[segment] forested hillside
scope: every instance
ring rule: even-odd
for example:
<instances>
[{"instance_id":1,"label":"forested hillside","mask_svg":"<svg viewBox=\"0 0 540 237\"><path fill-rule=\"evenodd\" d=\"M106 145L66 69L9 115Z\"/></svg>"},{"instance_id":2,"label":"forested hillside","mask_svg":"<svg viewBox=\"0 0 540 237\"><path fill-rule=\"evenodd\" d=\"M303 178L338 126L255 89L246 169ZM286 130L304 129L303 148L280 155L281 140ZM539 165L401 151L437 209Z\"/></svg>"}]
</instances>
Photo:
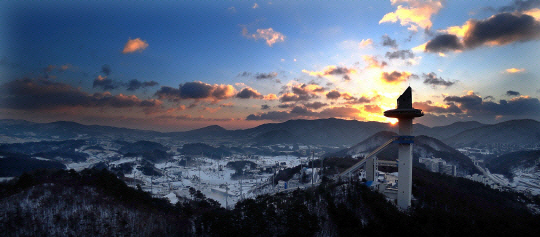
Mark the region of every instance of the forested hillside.
<instances>
[{"instance_id":1,"label":"forested hillside","mask_svg":"<svg viewBox=\"0 0 540 237\"><path fill-rule=\"evenodd\" d=\"M79 173L72 171L41 171L23 175L15 180L0 185L0 232L10 236L24 235L69 236L110 236L114 235L131 236L408 236L535 236L540 230L540 216L532 214L527 207L527 203L540 204L538 197L532 199L520 194L507 192L502 193L472 181L436 174L420 169L413 170L413 193L417 200L409 211L401 212L381 194L372 191L358 181L337 183L326 182L315 188L271 195L265 195L239 202L230 210L222 208L217 202L207 198L201 193L191 188L190 200L181 200L175 206L165 200L153 198L147 193L128 187L113 174L105 170L91 169Z\"/></svg>"}]
</instances>

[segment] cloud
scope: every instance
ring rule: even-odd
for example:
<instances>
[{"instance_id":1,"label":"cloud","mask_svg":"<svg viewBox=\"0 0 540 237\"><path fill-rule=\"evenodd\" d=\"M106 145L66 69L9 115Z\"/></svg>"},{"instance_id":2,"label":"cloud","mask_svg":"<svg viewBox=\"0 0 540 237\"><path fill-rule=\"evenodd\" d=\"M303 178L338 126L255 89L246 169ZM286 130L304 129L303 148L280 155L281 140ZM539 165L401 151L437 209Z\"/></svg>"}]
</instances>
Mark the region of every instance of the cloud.
<instances>
[{"instance_id":1,"label":"cloud","mask_svg":"<svg viewBox=\"0 0 540 237\"><path fill-rule=\"evenodd\" d=\"M483 101L482 98L471 91L467 95L459 96L449 96L444 99L445 102L453 102L458 104L458 107L469 115L489 115L493 116L497 115L502 116L516 116L525 114L532 115L540 115L540 101L536 98L532 98L528 96L522 96L513 98L510 100L501 100L497 103L492 101Z\"/></svg>"},{"instance_id":2,"label":"cloud","mask_svg":"<svg viewBox=\"0 0 540 237\"><path fill-rule=\"evenodd\" d=\"M47 67L43 69L45 71L43 72L49 73L47 72L51 72L57 67L54 65L48 65Z\"/></svg>"},{"instance_id":3,"label":"cloud","mask_svg":"<svg viewBox=\"0 0 540 237\"><path fill-rule=\"evenodd\" d=\"M249 120L256 121L264 120L279 121L284 121L292 119L298 117L298 115L290 113L291 112L281 111L270 111L268 112L255 114L251 114L246 117L246 120L251 121Z\"/></svg>"},{"instance_id":4,"label":"cloud","mask_svg":"<svg viewBox=\"0 0 540 237\"><path fill-rule=\"evenodd\" d=\"M519 12L531 9L540 7L540 1L538 0L528 0L524 1L520 0L514 0L510 5L504 6L499 8L499 12L504 12L519 11Z\"/></svg>"},{"instance_id":5,"label":"cloud","mask_svg":"<svg viewBox=\"0 0 540 237\"><path fill-rule=\"evenodd\" d=\"M258 7L260 6L256 3L253 3L255 4L251 7L254 9L260 8Z\"/></svg>"},{"instance_id":6,"label":"cloud","mask_svg":"<svg viewBox=\"0 0 540 237\"><path fill-rule=\"evenodd\" d=\"M99 75L98 77L94 79L93 84L93 88L101 88L103 91L117 89L121 87L125 87L129 91L133 91L137 90L141 88L150 87L158 85L158 83L154 81L140 81L136 79L131 80L127 83L122 82L118 82L104 76Z\"/></svg>"},{"instance_id":7,"label":"cloud","mask_svg":"<svg viewBox=\"0 0 540 237\"><path fill-rule=\"evenodd\" d=\"M309 94L305 94L299 95L292 93L283 93L279 98L280 102L284 103L287 102L295 102L304 101L308 101L314 98L317 98L314 96Z\"/></svg>"},{"instance_id":8,"label":"cloud","mask_svg":"<svg viewBox=\"0 0 540 237\"><path fill-rule=\"evenodd\" d=\"M327 103L315 102L311 103L307 103L303 105L307 108L308 108L312 109L317 110L323 107L328 105Z\"/></svg>"},{"instance_id":9,"label":"cloud","mask_svg":"<svg viewBox=\"0 0 540 237\"><path fill-rule=\"evenodd\" d=\"M425 52L442 52L473 49L482 46L491 46L504 45L516 42L523 42L540 39L540 21L533 16L518 12L511 13L500 13L483 20L469 19L462 27L454 26L442 31L445 33L437 36L426 44Z\"/></svg>"},{"instance_id":10,"label":"cloud","mask_svg":"<svg viewBox=\"0 0 540 237\"><path fill-rule=\"evenodd\" d=\"M402 60L414 58L414 53L410 50L396 50L398 51L390 52L386 52L385 57L391 60L394 59L402 59Z\"/></svg>"},{"instance_id":11,"label":"cloud","mask_svg":"<svg viewBox=\"0 0 540 237\"><path fill-rule=\"evenodd\" d=\"M449 103L445 105L436 105L431 101L427 100L429 101L421 102L414 102L413 105L414 108L423 110L425 112L436 113L440 114L445 113L451 113L456 114L463 113L463 111L457 107L454 103Z\"/></svg>"},{"instance_id":12,"label":"cloud","mask_svg":"<svg viewBox=\"0 0 540 237\"><path fill-rule=\"evenodd\" d=\"M294 85L290 86L290 88L294 94L299 95L314 95L325 92L325 88L315 84L297 84L299 85Z\"/></svg>"},{"instance_id":13,"label":"cloud","mask_svg":"<svg viewBox=\"0 0 540 237\"><path fill-rule=\"evenodd\" d=\"M366 69L376 68L381 69L388 65L385 61L379 62L377 58L375 56L367 55L363 55L362 58L367 64Z\"/></svg>"},{"instance_id":14,"label":"cloud","mask_svg":"<svg viewBox=\"0 0 540 237\"><path fill-rule=\"evenodd\" d=\"M58 72L60 73L64 72L69 69L73 69L74 68L73 65L69 64L65 64L63 65L58 65L60 66L54 65L48 65L47 67L43 68L44 75L42 76L46 79L51 78L56 78L56 76L50 74L54 72ZM18 67L19 65L11 63L8 62L6 57L0 59L0 65L5 65L14 68Z\"/></svg>"},{"instance_id":15,"label":"cloud","mask_svg":"<svg viewBox=\"0 0 540 237\"><path fill-rule=\"evenodd\" d=\"M234 107L234 104L231 102L227 103L224 103L219 105L219 107L223 108L230 107Z\"/></svg>"},{"instance_id":16,"label":"cloud","mask_svg":"<svg viewBox=\"0 0 540 237\"><path fill-rule=\"evenodd\" d=\"M68 64L63 64L65 65L62 65L58 68L60 69L58 70L62 72L67 70L74 67L72 66L74 65Z\"/></svg>"},{"instance_id":17,"label":"cloud","mask_svg":"<svg viewBox=\"0 0 540 237\"><path fill-rule=\"evenodd\" d=\"M326 95L327 98L333 100L338 99L341 95L341 93L340 92L336 90L331 90L333 91L328 92Z\"/></svg>"},{"instance_id":18,"label":"cloud","mask_svg":"<svg viewBox=\"0 0 540 237\"><path fill-rule=\"evenodd\" d=\"M286 103L287 104L282 104L278 105L278 108L290 108L295 106L295 104L294 103L290 104Z\"/></svg>"},{"instance_id":19,"label":"cloud","mask_svg":"<svg viewBox=\"0 0 540 237\"><path fill-rule=\"evenodd\" d=\"M101 72L105 74L107 76L109 76L112 71L111 70L110 66L106 64L102 66Z\"/></svg>"},{"instance_id":20,"label":"cloud","mask_svg":"<svg viewBox=\"0 0 540 237\"><path fill-rule=\"evenodd\" d=\"M166 100L177 102L184 99L196 99L194 100L207 99L212 100L215 102L235 96L236 91L232 85L220 85L216 84L212 85L198 81L193 82L189 82L182 84L180 84L178 89L166 86L162 86L155 94L159 99L168 99Z\"/></svg>"},{"instance_id":21,"label":"cloud","mask_svg":"<svg viewBox=\"0 0 540 237\"><path fill-rule=\"evenodd\" d=\"M118 108L141 108L147 111L160 108L162 103L160 100L150 99L152 100L142 100L133 95L112 95L110 92L90 94L80 90L80 88L74 88L70 85L59 82L50 81L45 79L23 79L11 81L0 86L0 90L2 93L0 106L4 108L23 110L44 110L73 108L101 108L105 107Z\"/></svg>"},{"instance_id":22,"label":"cloud","mask_svg":"<svg viewBox=\"0 0 540 237\"><path fill-rule=\"evenodd\" d=\"M312 71L302 70L303 73L306 73L312 76L322 77L325 76L344 75L349 74L354 74L358 72L353 68L349 68L340 66L337 66L331 65L326 67L323 71Z\"/></svg>"},{"instance_id":23,"label":"cloud","mask_svg":"<svg viewBox=\"0 0 540 237\"><path fill-rule=\"evenodd\" d=\"M417 0L391 0L393 6L399 3L407 3L409 6L398 5L396 11L385 14L378 24L389 22L394 23L400 21L401 26L409 26L408 29L409 30L417 32L419 27L422 29L430 29L432 25L431 18L432 15L437 14L442 7L442 1L431 0L427 1Z\"/></svg>"},{"instance_id":24,"label":"cloud","mask_svg":"<svg viewBox=\"0 0 540 237\"><path fill-rule=\"evenodd\" d=\"M211 113L215 113L220 110L221 110L222 107L216 107L214 108L210 107L203 107L198 111L205 111Z\"/></svg>"},{"instance_id":25,"label":"cloud","mask_svg":"<svg viewBox=\"0 0 540 237\"><path fill-rule=\"evenodd\" d=\"M396 40L392 39L386 34L382 36L383 42L383 46L389 46L396 49L398 48L398 43L397 45Z\"/></svg>"},{"instance_id":26,"label":"cloud","mask_svg":"<svg viewBox=\"0 0 540 237\"><path fill-rule=\"evenodd\" d=\"M255 90L251 88L248 87L243 89L238 93L236 94L236 98L245 99L253 98L256 99L263 99L264 97L264 96Z\"/></svg>"},{"instance_id":27,"label":"cloud","mask_svg":"<svg viewBox=\"0 0 540 237\"><path fill-rule=\"evenodd\" d=\"M242 32L243 36L250 39L254 39L256 40L260 39L264 39L268 45L268 46L272 47L273 44L280 42L284 42L284 41L286 37L285 35L279 32L275 31L271 28L265 29L257 29L256 34L249 34L247 29L244 25Z\"/></svg>"},{"instance_id":28,"label":"cloud","mask_svg":"<svg viewBox=\"0 0 540 237\"><path fill-rule=\"evenodd\" d=\"M508 90L506 93L507 96L518 96L522 95L520 93L516 91Z\"/></svg>"},{"instance_id":29,"label":"cloud","mask_svg":"<svg viewBox=\"0 0 540 237\"><path fill-rule=\"evenodd\" d=\"M522 42L540 38L540 23L531 16L527 15L516 15L509 13L502 13L493 16L485 20L477 21L473 21L469 30L463 40L467 48L474 48L485 44L496 45L503 45L518 41Z\"/></svg>"},{"instance_id":30,"label":"cloud","mask_svg":"<svg viewBox=\"0 0 540 237\"><path fill-rule=\"evenodd\" d=\"M260 80L265 79L273 79L277 77L278 73L276 72L272 72L268 73L257 73L255 76L255 78Z\"/></svg>"},{"instance_id":31,"label":"cloud","mask_svg":"<svg viewBox=\"0 0 540 237\"><path fill-rule=\"evenodd\" d=\"M338 117L343 118L352 118L357 116L357 115L362 112L358 109L351 107L331 107L333 108L328 108L323 110L319 113L319 117L324 118Z\"/></svg>"},{"instance_id":32,"label":"cloud","mask_svg":"<svg viewBox=\"0 0 540 237\"><path fill-rule=\"evenodd\" d=\"M147 48L149 46L147 42L140 39L141 38L137 38L135 39L129 39L125 45L123 50L122 53L125 54L137 52L141 52Z\"/></svg>"},{"instance_id":33,"label":"cloud","mask_svg":"<svg viewBox=\"0 0 540 237\"><path fill-rule=\"evenodd\" d=\"M271 93L269 94L264 96L263 100L271 101L274 100L278 100L278 99L277 95Z\"/></svg>"},{"instance_id":34,"label":"cloud","mask_svg":"<svg viewBox=\"0 0 540 237\"><path fill-rule=\"evenodd\" d=\"M126 85L128 91L133 91L137 90L141 88L152 87L158 85L158 83L154 81L140 81L136 79L132 79L134 80L130 80Z\"/></svg>"},{"instance_id":35,"label":"cloud","mask_svg":"<svg viewBox=\"0 0 540 237\"><path fill-rule=\"evenodd\" d=\"M511 68L504 70L508 73L520 73L525 72L525 69L523 68L520 69L516 68Z\"/></svg>"},{"instance_id":36,"label":"cloud","mask_svg":"<svg viewBox=\"0 0 540 237\"><path fill-rule=\"evenodd\" d=\"M355 97L351 95L348 93L342 93L341 95L344 100L346 100L345 104L353 105L354 104L361 104L373 102L374 98L371 98L371 99L364 96L359 97Z\"/></svg>"},{"instance_id":37,"label":"cloud","mask_svg":"<svg viewBox=\"0 0 540 237\"><path fill-rule=\"evenodd\" d=\"M366 48L372 45L373 45L373 40L371 39L364 39L359 43L359 47L362 48Z\"/></svg>"},{"instance_id":38,"label":"cloud","mask_svg":"<svg viewBox=\"0 0 540 237\"><path fill-rule=\"evenodd\" d=\"M93 84L93 88L100 88L105 91L106 90L111 90L119 88L121 85L121 83L115 82L111 79L107 78L106 76L104 77L100 75L94 79Z\"/></svg>"},{"instance_id":39,"label":"cloud","mask_svg":"<svg viewBox=\"0 0 540 237\"><path fill-rule=\"evenodd\" d=\"M266 110L270 109L270 106L269 106L265 104L263 105L261 105L261 110Z\"/></svg>"},{"instance_id":40,"label":"cloud","mask_svg":"<svg viewBox=\"0 0 540 237\"><path fill-rule=\"evenodd\" d=\"M442 86L449 87L455 84L457 82L453 81L445 80L443 78L439 77L433 72L432 73L424 74L426 73L423 74L424 82L423 81L424 84L434 86L432 87L438 86Z\"/></svg>"},{"instance_id":41,"label":"cloud","mask_svg":"<svg viewBox=\"0 0 540 237\"><path fill-rule=\"evenodd\" d=\"M248 77L252 75L252 73L244 71L244 72L239 73L238 76L239 77Z\"/></svg>"},{"instance_id":42,"label":"cloud","mask_svg":"<svg viewBox=\"0 0 540 237\"><path fill-rule=\"evenodd\" d=\"M236 8L233 6L226 9L229 11L229 12L234 14L235 12L236 14Z\"/></svg>"},{"instance_id":43,"label":"cloud","mask_svg":"<svg viewBox=\"0 0 540 237\"><path fill-rule=\"evenodd\" d=\"M374 105L364 105L364 111L372 113L376 113L378 114L382 113L382 108L378 107L380 106Z\"/></svg>"},{"instance_id":44,"label":"cloud","mask_svg":"<svg viewBox=\"0 0 540 237\"><path fill-rule=\"evenodd\" d=\"M437 36L433 39L429 41L428 41L424 48L425 52L440 52L440 53L444 52L462 50L464 47L460 41L460 40L456 35L448 34L442 34Z\"/></svg>"},{"instance_id":45,"label":"cloud","mask_svg":"<svg viewBox=\"0 0 540 237\"><path fill-rule=\"evenodd\" d=\"M407 81L408 79L412 77L414 78L418 77L417 75L409 73L410 72L403 72L393 71L392 73L382 72L381 77L381 78L384 82L392 84L396 84Z\"/></svg>"},{"instance_id":46,"label":"cloud","mask_svg":"<svg viewBox=\"0 0 540 237\"><path fill-rule=\"evenodd\" d=\"M327 108L319 112L315 112L305 107L298 106L294 106L290 111L271 111L263 113L251 114L246 117L246 120L257 120L255 121L263 120L280 121L284 121L293 119L304 118L314 119L319 118L329 118L334 117L349 118L356 117L361 111L355 108L349 107L337 107Z\"/></svg>"}]
</instances>

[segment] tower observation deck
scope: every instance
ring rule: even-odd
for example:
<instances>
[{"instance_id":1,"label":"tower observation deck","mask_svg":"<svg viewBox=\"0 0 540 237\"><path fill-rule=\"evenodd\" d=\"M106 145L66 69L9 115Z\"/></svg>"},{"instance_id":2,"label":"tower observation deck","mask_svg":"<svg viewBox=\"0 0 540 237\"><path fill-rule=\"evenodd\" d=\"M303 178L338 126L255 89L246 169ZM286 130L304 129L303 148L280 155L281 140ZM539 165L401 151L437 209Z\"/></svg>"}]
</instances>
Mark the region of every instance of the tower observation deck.
<instances>
[{"instance_id":1,"label":"tower observation deck","mask_svg":"<svg viewBox=\"0 0 540 237\"><path fill-rule=\"evenodd\" d=\"M388 110L384 112L384 116L389 117L401 119L420 117L424 115L422 111L419 109L414 109L412 106L412 91L411 87L408 87L405 91L397 100L397 109L389 110Z\"/></svg>"}]
</instances>

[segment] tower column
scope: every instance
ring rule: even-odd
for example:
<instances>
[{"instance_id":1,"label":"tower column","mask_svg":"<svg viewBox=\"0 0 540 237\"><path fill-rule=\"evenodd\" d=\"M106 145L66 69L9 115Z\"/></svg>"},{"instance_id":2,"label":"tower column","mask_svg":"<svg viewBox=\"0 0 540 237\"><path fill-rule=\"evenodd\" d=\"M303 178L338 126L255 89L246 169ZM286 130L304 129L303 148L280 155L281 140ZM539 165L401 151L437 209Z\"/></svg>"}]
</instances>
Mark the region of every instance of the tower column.
<instances>
[{"instance_id":1,"label":"tower column","mask_svg":"<svg viewBox=\"0 0 540 237\"><path fill-rule=\"evenodd\" d=\"M398 206L399 208L404 210L408 208L411 203L412 185L412 153L413 143L399 143L398 148L398 154L399 160L398 167L398 196L397 194ZM412 118L399 118L399 136L410 136L412 128Z\"/></svg>"},{"instance_id":2,"label":"tower column","mask_svg":"<svg viewBox=\"0 0 540 237\"><path fill-rule=\"evenodd\" d=\"M412 90L409 86L402 95L397 99L397 109L384 111L384 115L387 117L397 118L399 121L399 137L395 143L398 143L398 156L399 160L398 165L398 185L397 204L400 209L405 210L411 205L412 185L412 166L413 162L412 151L413 147L412 126L412 120L416 117L420 117L424 115L420 109L414 109L412 106Z\"/></svg>"}]
</instances>

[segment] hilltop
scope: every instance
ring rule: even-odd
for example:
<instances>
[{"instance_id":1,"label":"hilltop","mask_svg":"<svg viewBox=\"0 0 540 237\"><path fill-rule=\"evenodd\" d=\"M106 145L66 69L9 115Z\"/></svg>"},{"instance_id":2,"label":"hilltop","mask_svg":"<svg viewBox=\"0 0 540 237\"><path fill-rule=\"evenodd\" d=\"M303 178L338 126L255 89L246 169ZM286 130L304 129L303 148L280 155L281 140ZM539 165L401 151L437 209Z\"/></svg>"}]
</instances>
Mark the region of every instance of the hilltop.
<instances>
[{"instance_id":1,"label":"hilltop","mask_svg":"<svg viewBox=\"0 0 540 237\"><path fill-rule=\"evenodd\" d=\"M434 138L426 136L417 136L414 138L413 153L413 163L418 166L418 158L423 157L431 158L432 157L441 158L450 164L456 165L459 172L463 174L471 174L475 172L479 172L472 162L469 158L453 148ZM362 157L367 155L372 151L398 134L391 132L380 132L351 147L334 154L330 154L326 156L343 156ZM377 155L378 158L384 160L396 160L398 156L397 152L398 148L398 144L392 144Z\"/></svg>"}]
</instances>

